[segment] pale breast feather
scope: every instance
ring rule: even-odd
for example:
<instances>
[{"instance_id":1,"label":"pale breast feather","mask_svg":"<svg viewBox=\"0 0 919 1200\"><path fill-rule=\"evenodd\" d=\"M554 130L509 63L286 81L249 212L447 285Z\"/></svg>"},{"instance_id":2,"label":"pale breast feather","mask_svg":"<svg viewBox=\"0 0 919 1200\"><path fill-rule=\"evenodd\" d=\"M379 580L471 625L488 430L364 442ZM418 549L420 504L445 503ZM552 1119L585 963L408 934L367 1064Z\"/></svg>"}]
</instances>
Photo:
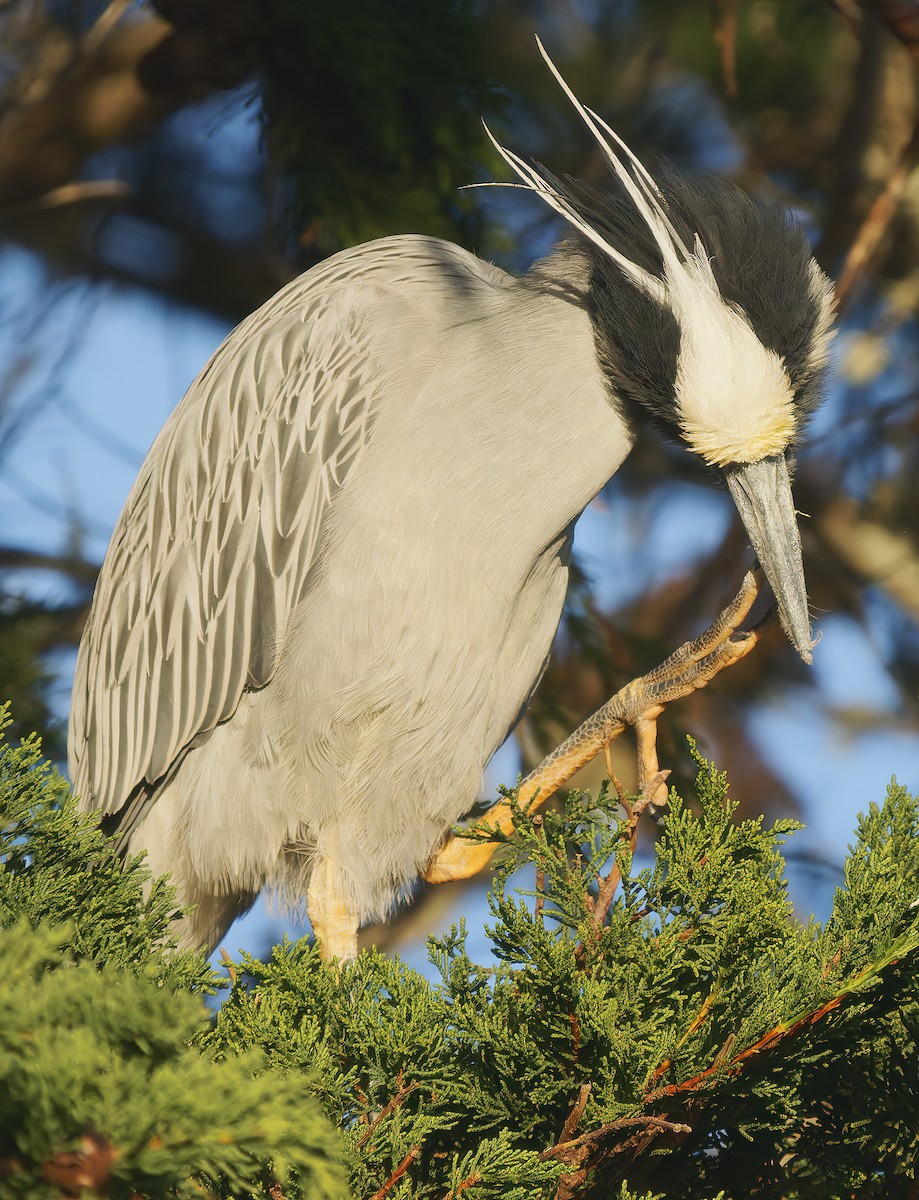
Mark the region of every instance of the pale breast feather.
<instances>
[{"instance_id":1,"label":"pale breast feather","mask_svg":"<svg viewBox=\"0 0 919 1200\"><path fill-rule=\"evenodd\" d=\"M272 678L286 621L309 587L330 504L357 464L371 430L378 387L355 293L345 285L315 287L306 277L287 288L235 330L198 377L153 446L116 527L100 576L77 662L70 735L70 771L85 806L116 813L137 790L166 776L197 736L232 716L245 689L262 687Z\"/></svg>"}]
</instances>

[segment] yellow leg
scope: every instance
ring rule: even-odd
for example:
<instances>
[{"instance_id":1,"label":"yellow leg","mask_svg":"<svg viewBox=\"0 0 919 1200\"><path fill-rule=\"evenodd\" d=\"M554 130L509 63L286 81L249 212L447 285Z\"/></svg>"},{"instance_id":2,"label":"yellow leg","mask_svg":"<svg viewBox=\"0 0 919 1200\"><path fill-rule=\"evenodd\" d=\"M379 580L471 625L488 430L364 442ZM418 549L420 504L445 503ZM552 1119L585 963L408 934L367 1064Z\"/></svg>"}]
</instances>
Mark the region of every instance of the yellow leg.
<instances>
[{"instance_id":1,"label":"yellow leg","mask_svg":"<svg viewBox=\"0 0 919 1200\"><path fill-rule=\"evenodd\" d=\"M320 858L316 863L311 876L307 894L307 908L314 935L319 945L322 958L328 962L335 960L352 961L357 957L358 916L343 891L339 875L328 860Z\"/></svg>"},{"instance_id":2,"label":"yellow leg","mask_svg":"<svg viewBox=\"0 0 919 1200\"><path fill-rule=\"evenodd\" d=\"M637 728L641 791L658 775L655 723L667 704L705 686L720 671L746 656L756 646L764 623L749 631L734 635L756 599L762 579L760 572L747 572L737 596L700 637L683 645L656 669L627 685L586 721L532 773L523 781L518 792L519 807L530 812L540 806L629 726ZM452 835L432 859L423 877L431 884L464 879L487 867L499 843L474 842ZM494 805L485 815L482 822L506 835L513 830L513 810L503 801ZM663 779L655 783L652 804L663 805L666 801L666 787Z\"/></svg>"}]
</instances>

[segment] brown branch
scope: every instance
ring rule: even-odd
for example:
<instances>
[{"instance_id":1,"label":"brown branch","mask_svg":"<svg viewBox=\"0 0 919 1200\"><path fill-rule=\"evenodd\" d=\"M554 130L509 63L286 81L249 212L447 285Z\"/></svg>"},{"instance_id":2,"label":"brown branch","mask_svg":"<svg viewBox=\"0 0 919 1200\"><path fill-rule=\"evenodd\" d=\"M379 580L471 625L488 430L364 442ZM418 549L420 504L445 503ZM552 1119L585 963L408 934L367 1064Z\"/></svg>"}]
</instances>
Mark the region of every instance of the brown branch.
<instances>
[{"instance_id":1,"label":"brown branch","mask_svg":"<svg viewBox=\"0 0 919 1200\"><path fill-rule=\"evenodd\" d=\"M683 1046L688 1039L701 1027L708 1015L714 1003L715 991L711 991L706 998L697 1014L677 1044L677 1049ZM649 1083L656 1083L672 1065L672 1061L668 1056L653 1071Z\"/></svg>"},{"instance_id":2,"label":"brown branch","mask_svg":"<svg viewBox=\"0 0 919 1200\"><path fill-rule=\"evenodd\" d=\"M656 1115L646 1114L618 1118L574 1139L566 1140L565 1134L575 1127L586 1106L591 1084L581 1086L578 1097L565 1123L560 1141L554 1146L538 1154L541 1162L555 1159L577 1169L561 1179L554 1200L569 1200L597 1162L585 1163L595 1144L610 1135L629 1129L639 1129L654 1136L666 1132L684 1135L692 1132L692 1126L683 1122L676 1122ZM481 1173L473 1173L444 1196L442 1200L454 1200L464 1191L482 1180ZM600 1159L616 1156L634 1147L634 1137L615 1146L604 1148Z\"/></svg>"},{"instance_id":3,"label":"brown branch","mask_svg":"<svg viewBox=\"0 0 919 1200\"><path fill-rule=\"evenodd\" d=\"M613 767L611 749L608 743L604 748L605 765L607 770L607 775L617 794L620 803L627 808L627 795L624 787L617 775Z\"/></svg>"},{"instance_id":4,"label":"brown branch","mask_svg":"<svg viewBox=\"0 0 919 1200\"><path fill-rule=\"evenodd\" d=\"M575 1012L569 1013L569 1020L572 1036L572 1061L577 1068L580 1051L581 1043L581 1031L579 1019Z\"/></svg>"},{"instance_id":5,"label":"brown branch","mask_svg":"<svg viewBox=\"0 0 919 1200\"><path fill-rule=\"evenodd\" d=\"M836 286L837 303L841 309L849 298L856 284L866 271L891 223L904 193L909 176L919 162L919 121L917 121L896 165L889 175L885 186L870 207L850 246Z\"/></svg>"},{"instance_id":6,"label":"brown branch","mask_svg":"<svg viewBox=\"0 0 919 1200\"><path fill-rule=\"evenodd\" d=\"M560 1179L553 1200L572 1200L576 1196L581 1185L586 1179L592 1169L588 1167L564 1174Z\"/></svg>"},{"instance_id":7,"label":"brown branch","mask_svg":"<svg viewBox=\"0 0 919 1200\"><path fill-rule=\"evenodd\" d=\"M453 1200L465 1191L482 1181L482 1176L480 1172L475 1172L462 1180L456 1187L446 1194L443 1200Z\"/></svg>"},{"instance_id":8,"label":"brown branch","mask_svg":"<svg viewBox=\"0 0 919 1200\"><path fill-rule=\"evenodd\" d=\"M589 1099L592 1087L591 1083L581 1085L577 1097L561 1131L558 1144L565 1144L571 1140L584 1112Z\"/></svg>"},{"instance_id":9,"label":"brown branch","mask_svg":"<svg viewBox=\"0 0 919 1200\"><path fill-rule=\"evenodd\" d=\"M421 1148L419 1144L410 1149L400 1164L381 1188L374 1193L370 1200L382 1200L408 1169L413 1161L419 1157Z\"/></svg>"},{"instance_id":10,"label":"brown branch","mask_svg":"<svg viewBox=\"0 0 919 1200\"><path fill-rule=\"evenodd\" d=\"M906 49L915 62L919 65L919 10L914 0L859 0L861 7L874 13L887 27L893 35Z\"/></svg>"},{"instance_id":11,"label":"brown branch","mask_svg":"<svg viewBox=\"0 0 919 1200\"><path fill-rule=\"evenodd\" d=\"M46 1183L59 1190L62 1197L78 1197L86 1191L104 1194L111 1180L111 1169L117 1157L116 1150L109 1141L95 1134L86 1134L82 1137L79 1150L59 1152L40 1167L39 1173ZM27 1164L17 1159L0 1159L0 1179L9 1178L29 1169Z\"/></svg>"},{"instance_id":12,"label":"brown branch","mask_svg":"<svg viewBox=\"0 0 919 1200\"><path fill-rule=\"evenodd\" d=\"M419 1085L416 1081L406 1086L402 1086L403 1076L401 1068L397 1078L399 1085L399 1089L390 1099L371 1122L365 1132L357 1142L357 1148L363 1147L370 1138L379 1124L399 1106L412 1091L416 1090Z\"/></svg>"},{"instance_id":13,"label":"brown branch","mask_svg":"<svg viewBox=\"0 0 919 1200\"><path fill-rule=\"evenodd\" d=\"M578 1156L577 1152L610 1134L633 1128L649 1128L683 1134L692 1133L692 1127L685 1123L671 1121L665 1118L649 1114L638 1114L633 1116L619 1118L603 1125L568 1142L561 1143L539 1154L541 1162L556 1158L562 1161L580 1165L584 1155Z\"/></svg>"},{"instance_id":14,"label":"brown branch","mask_svg":"<svg viewBox=\"0 0 919 1200\"><path fill-rule=\"evenodd\" d=\"M539 918L544 909L545 899L546 873L542 866L537 865L535 876L535 890L536 894L534 906L534 916ZM533 818L533 826L545 846L544 820L541 814L536 814Z\"/></svg>"},{"instance_id":15,"label":"brown branch","mask_svg":"<svg viewBox=\"0 0 919 1200\"><path fill-rule=\"evenodd\" d=\"M863 967L836 994L813 1010L793 1017L769 1031L755 1043L731 1058L727 1066L727 1073L732 1076L742 1070L747 1062L774 1048L778 1044L813 1026L855 996L861 983L873 975L877 978L883 969L899 962L904 953L916 953L917 946L913 945L901 952L891 949L886 956ZM731 1035L708 1068L689 1079L644 1095L644 1103L651 1103L684 1092L695 1090L715 1073L721 1070L733 1047L733 1035Z\"/></svg>"},{"instance_id":16,"label":"brown branch","mask_svg":"<svg viewBox=\"0 0 919 1200\"><path fill-rule=\"evenodd\" d=\"M119 202L127 200L132 194L131 188L124 182L116 180L104 181L99 180L67 183L29 201L0 210L0 225L16 221L22 218L41 211L48 211L80 203Z\"/></svg>"},{"instance_id":17,"label":"brown branch","mask_svg":"<svg viewBox=\"0 0 919 1200\"><path fill-rule=\"evenodd\" d=\"M0 123L0 207L26 204L72 180L86 158L98 149L138 137L175 104L146 92L138 80L137 69L143 58L169 35L172 27L156 15L145 15L107 30L102 37L75 43L70 61L62 68L46 70L41 99L11 104ZM9 90L14 97L19 89L14 81Z\"/></svg>"},{"instance_id":18,"label":"brown branch","mask_svg":"<svg viewBox=\"0 0 919 1200\"><path fill-rule=\"evenodd\" d=\"M221 959L231 981L232 985L236 985L238 975L236 966L232 958L227 951L225 947L220 947L220 953Z\"/></svg>"},{"instance_id":19,"label":"brown branch","mask_svg":"<svg viewBox=\"0 0 919 1200\"><path fill-rule=\"evenodd\" d=\"M554 1200L574 1200L581 1186L592 1172L613 1159L628 1155L631 1162L647 1150L649 1146L663 1134L669 1132L682 1138L692 1131L692 1126L681 1122L672 1122L665 1118L648 1116L632 1118L622 1118L595 1131L592 1140L596 1141L598 1137L611 1131L638 1126L637 1132L612 1146L598 1146L592 1149L588 1135L578 1141L585 1143L569 1155L570 1161L560 1155L561 1161L578 1168L567 1173L560 1179Z\"/></svg>"},{"instance_id":20,"label":"brown branch","mask_svg":"<svg viewBox=\"0 0 919 1200\"><path fill-rule=\"evenodd\" d=\"M625 829L628 835L631 853L634 854L637 843L637 829L640 816L651 803L659 788L669 778L670 770L658 771L646 784L641 795L632 806L627 801L623 801L627 814L627 821ZM598 929L607 914L621 879L621 871L617 862L602 881L591 917L592 924Z\"/></svg>"},{"instance_id":21,"label":"brown branch","mask_svg":"<svg viewBox=\"0 0 919 1200\"><path fill-rule=\"evenodd\" d=\"M732 98L736 97L738 92L736 69L736 28L737 24L736 7L736 0L715 0L713 16L714 20L713 39L720 51L722 75L727 95Z\"/></svg>"},{"instance_id":22,"label":"brown branch","mask_svg":"<svg viewBox=\"0 0 919 1200\"><path fill-rule=\"evenodd\" d=\"M738 1074L750 1060L760 1056L780 1043L815 1024L830 1012L840 1007L845 997L841 995L832 998L814 1010L789 1025L776 1026L752 1045L732 1058L726 1068L729 1075ZM644 1103L650 1103L682 1093L695 1090L722 1069L726 1054L724 1048L709 1067L687 1080L658 1089L644 1095Z\"/></svg>"},{"instance_id":23,"label":"brown branch","mask_svg":"<svg viewBox=\"0 0 919 1200\"><path fill-rule=\"evenodd\" d=\"M166 114L219 88L240 82L252 65L254 39L241 33L232 39L216 18L198 19L193 28L178 28L146 9L142 14L120 0L114 0L83 38L73 38L61 27L47 38L57 48L68 38L70 51L63 61L40 44L29 66L5 88L7 103L0 122L0 210L27 203L54 191L72 180L88 156L101 149L137 139ZM252 6L251 21L257 20L257 6Z\"/></svg>"},{"instance_id":24,"label":"brown branch","mask_svg":"<svg viewBox=\"0 0 919 1200\"><path fill-rule=\"evenodd\" d=\"M111 0L84 36L82 46L84 53L94 51L103 44L105 40L127 11L130 5L130 0Z\"/></svg>"}]
</instances>

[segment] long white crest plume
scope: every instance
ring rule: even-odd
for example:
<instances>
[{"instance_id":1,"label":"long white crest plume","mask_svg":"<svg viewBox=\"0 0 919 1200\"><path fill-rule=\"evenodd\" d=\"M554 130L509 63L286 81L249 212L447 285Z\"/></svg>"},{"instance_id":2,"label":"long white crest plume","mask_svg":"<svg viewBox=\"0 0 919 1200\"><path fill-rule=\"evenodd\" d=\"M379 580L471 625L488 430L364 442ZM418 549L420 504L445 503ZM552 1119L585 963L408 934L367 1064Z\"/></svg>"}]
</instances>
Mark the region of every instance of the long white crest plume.
<instances>
[{"instance_id":1,"label":"long white crest plume","mask_svg":"<svg viewBox=\"0 0 919 1200\"><path fill-rule=\"evenodd\" d=\"M693 251L687 247L668 216L664 199L652 177L637 157L613 129L592 110L582 105L550 57L541 40L536 37L538 49L555 78L596 141L606 162L641 216L660 251L665 266L664 279L659 278L634 262L613 246L578 211L569 192L552 174L537 164L528 163L500 144L486 125L486 132L492 143L526 188L539 196L618 265L633 282L657 302L667 304L670 300L668 282L682 275L688 260L705 254L697 240Z\"/></svg>"},{"instance_id":2,"label":"long white crest plume","mask_svg":"<svg viewBox=\"0 0 919 1200\"><path fill-rule=\"evenodd\" d=\"M545 202L618 264L632 280L648 294L662 303L666 302L666 289L660 280L633 262L607 243L600 233L581 217L550 174L533 165L527 163L514 153L501 146L487 125L483 122L486 133L497 151L523 182L527 189L540 196Z\"/></svg>"},{"instance_id":3,"label":"long white crest plume","mask_svg":"<svg viewBox=\"0 0 919 1200\"><path fill-rule=\"evenodd\" d=\"M541 40L536 37L537 46L548 67L597 142L602 154L644 219L661 252L665 263L673 270L681 265L676 248L682 245L663 208L659 191L637 158L617 135L613 135L616 143L625 153L636 171L637 178L632 177L605 138L598 123L578 99L549 56Z\"/></svg>"}]
</instances>

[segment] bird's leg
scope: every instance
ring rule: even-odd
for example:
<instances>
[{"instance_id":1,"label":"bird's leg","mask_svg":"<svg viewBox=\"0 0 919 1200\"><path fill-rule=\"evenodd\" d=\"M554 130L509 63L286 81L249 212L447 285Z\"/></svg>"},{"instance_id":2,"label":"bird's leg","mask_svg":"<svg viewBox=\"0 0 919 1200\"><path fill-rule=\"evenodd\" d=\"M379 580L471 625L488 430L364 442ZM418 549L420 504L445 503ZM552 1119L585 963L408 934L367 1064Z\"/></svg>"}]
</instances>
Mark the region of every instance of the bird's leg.
<instances>
[{"instance_id":1,"label":"bird's leg","mask_svg":"<svg viewBox=\"0 0 919 1200\"><path fill-rule=\"evenodd\" d=\"M757 597L762 578L760 572L747 572L738 594L700 637L683 645L658 667L620 690L541 763L519 786L517 804L529 812L540 806L630 725L637 730L640 792L658 776L656 744L656 722L667 704L705 686L721 670L745 657L758 642L764 621L751 631L736 632ZM487 866L499 845L494 842L475 842L452 834L432 859L423 877L431 884L467 878ZM480 822L506 835L513 830L513 808L504 800L491 807ZM666 802L666 783L659 779L648 802L659 806Z\"/></svg>"},{"instance_id":2,"label":"bird's leg","mask_svg":"<svg viewBox=\"0 0 919 1200\"><path fill-rule=\"evenodd\" d=\"M359 918L342 886L340 875L334 868L330 860L320 857L316 862L311 875L307 895L307 910L314 935L319 945L322 958L328 963L334 960L353 961L357 956L357 939Z\"/></svg>"}]
</instances>

